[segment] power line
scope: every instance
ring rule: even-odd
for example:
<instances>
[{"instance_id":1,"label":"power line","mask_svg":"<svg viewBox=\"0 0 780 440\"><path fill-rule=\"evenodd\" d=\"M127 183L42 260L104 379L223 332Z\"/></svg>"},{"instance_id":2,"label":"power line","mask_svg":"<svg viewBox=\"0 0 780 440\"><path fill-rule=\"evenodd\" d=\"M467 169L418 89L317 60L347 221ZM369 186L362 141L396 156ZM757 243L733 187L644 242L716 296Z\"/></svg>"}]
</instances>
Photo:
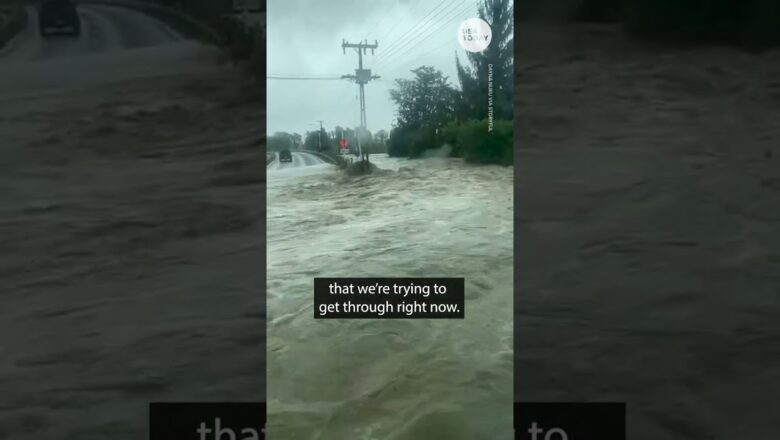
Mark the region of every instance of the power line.
<instances>
[{"instance_id":1,"label":"power line","mask_svg":"<svg viewBox=\"0 0 780 440\"><path fill-rule=\"evenodd\" d=\"M442 44L432 49L427 51L412 59L411 59L402 65L400 65L387 72L392 73L400 71L402 68L406 68L411 64L422 58L447 46L452 44L452 41L447 41Z\"/></svg>"},{"instance_id":2,"label":"power line","mask_svg":"<svg viewBox=\"0 0 780 440\"><path fill-rule=\"evenodd\" d=\"M421 19L413 26L407 30L407 32L402 35L393 43L388 46L383 53L385 57L390 55L390 53L395 51L399 44L402 44L404 38L420 26L430 21L429 17L438 10L450 0L442 0L439 4L430 11ZM380 64L383 58L382 54L376 61L376 65ZM459 1L464 1L462 0L452 0L452 3Z\"/></svg>"},{"instance_id":3,"label":"power line","mask_svg":"<svg viewBox=\"0 0 780 440\"><path fill-rule=\"evenodd\" d=\"M441 39L435 39L434 36L441 35L440 31L442 28L449 27L449 25L460 18L461 14L468 12L468 7L449 15L441 23L438 27L429 29L427 33L421 34L416 40L410 40L406 47L401 48L392 55L384 59L382 65L376 67L386 68L394 64L403 59L411 59L423 51L431 52L430 48L432 44L442 41ZM454 36L447 33L444 37L447 43L455 45L455 40ZM441 48L446 43L439 43L436 47Z\"/></svg>"},{"instance_id":4,"label":"power line","mask_svg":"<svg viewBox=\"0 0 780 440\"><path fill-rule=\"evenodd\" d=\"M395 30L400 29L398 28L400 27L397 26L393 27L378 40L383 40L387 37ZM415 5L415 6L410 13L415 13L419 10L419 6L423 4L422 0Z\"/></svg>"},{"instance_id":5,"label":"power line","mask_svg":"<svg viewBox=\"0 0 780 440\"><path fill-rule=\"evenodd\" d=\"M450 4L446 5L445 4L448 0L443 0L438 5L404 33L396 38L376 60L375 66L382 64L385 60L393 54L408 41L407 36L411 35L413 36L415 32L422 31L429 22L442 14L444 10L445 10L455 2L464 0L452 0ZM443 9L442 6L446 6Z\"/></svg>"},{"instance_id":6,"label":"power line","mask_svg":"<svg viewBox=\"0 0 780 440\"><path fill-rule=\"evenodd\" d=\"M429 37L435 34L444 27L456 20L457 20L460 15L465 13L471 9L473 5L467 3L466 7L458 10L452 10L440 25L434 29L428 29L431 31L425 34L420 34L416 39L408 41L406 46L413 46L417 45L419 48L419 43ZM375 68L382 64L386 65L400 56L405 54L404 47L402 47L393 54L383 59L383 62L379 62L374 66ZM448 37L453 39L454 35Z\"/></svg>"},{"instance_id":7,"label":"power line","mask_svg":"<svg viewBox=\"0 0 780 440\"><path fill-rule=\"evenodd\" d=\"M384 53L385 55L396 48L400 44L404 41L404 37L405 37L414 31L428 22L432 18L441 13L439 10L449 1L454 2L459 0L442 0L432 9L419 20L411 27L406 30L406 32L394 39L390 45L386 48Z\"/></svg>"},{"instance_id":8,"label":"power line","mask_svg":"<svg viewBox=\"0 0 780 440\"><path fill-rule=\"evenodd\" d=\"M365 32L364 35L363 39L366 40L368 39L368 33L372 31L370 30L375 30L382 29L382 26L392 14L392 13L396 11L398 7L398 3L396 3L395 8L389 13L384 15L380 20L376 26L374 26L370 29ZM389 31L392 31L392 27L391 30Z\"/></svg>"}]
</instances>

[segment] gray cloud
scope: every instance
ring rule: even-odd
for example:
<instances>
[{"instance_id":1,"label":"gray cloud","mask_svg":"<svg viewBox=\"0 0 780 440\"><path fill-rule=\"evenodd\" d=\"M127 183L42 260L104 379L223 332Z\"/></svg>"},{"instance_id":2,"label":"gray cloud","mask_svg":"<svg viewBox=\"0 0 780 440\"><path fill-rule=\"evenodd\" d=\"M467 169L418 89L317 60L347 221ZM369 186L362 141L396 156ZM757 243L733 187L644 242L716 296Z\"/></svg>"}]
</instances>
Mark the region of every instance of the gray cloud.
<instances>
[{"instance_id":1,"label":"gray cloud","mask_svg":"<svg viewBox=\"0 0 780 440\"><path fill-rule=\"evenodd\" d=\"M297 0L269 0L267 17L268 39L268 75L301 76L338 76L354 73L358 60L356 52L348 49L345 55L341 47L342 38L351 42L379 40L375 55L364 55L364 65L382 78L366 85L367 123L369 130L389 129L394 117L394 106L388 95L394 79L411 76L410 70L424 64L434 66L449 75L452 83L457 84L455 69L455 52L464 59L465 53L456 40L460 21L477 15L477 2L473 0L347 0L325 1ZM357 85L346 80L268 80L268 132L283 131L302 133L315 128L317 120L325 120L324 125L331 130L336 125L351 127L359 126L359 108L357 98Z\"/></svg>"}]
</instances>

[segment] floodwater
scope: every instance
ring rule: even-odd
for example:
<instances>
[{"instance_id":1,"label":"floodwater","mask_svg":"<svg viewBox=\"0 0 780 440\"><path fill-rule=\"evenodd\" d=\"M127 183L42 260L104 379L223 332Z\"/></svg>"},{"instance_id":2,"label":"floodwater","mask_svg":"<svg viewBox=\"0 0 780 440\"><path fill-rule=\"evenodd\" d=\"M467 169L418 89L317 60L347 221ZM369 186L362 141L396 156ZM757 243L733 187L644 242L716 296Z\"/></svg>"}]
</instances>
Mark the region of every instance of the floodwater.
<instances>
[{"instance_id":1,"label":"floodwater","mask_svg":"<svg viewBox=\"0 0 780 440\"><path fill-rule=\"evenodd\" d=\"M465 165L460 159L437 158L405 160L376 155L370 158L384 172L351 178L311 155L295 151L292 164L270 163L267 174L268 390L268 431L273 438L294 439L507 439L512 438L513 169L509 167ZM404 277L464 277L466 285L465 320L313 320L313 277Z\"/></svg>"}]
</instances>

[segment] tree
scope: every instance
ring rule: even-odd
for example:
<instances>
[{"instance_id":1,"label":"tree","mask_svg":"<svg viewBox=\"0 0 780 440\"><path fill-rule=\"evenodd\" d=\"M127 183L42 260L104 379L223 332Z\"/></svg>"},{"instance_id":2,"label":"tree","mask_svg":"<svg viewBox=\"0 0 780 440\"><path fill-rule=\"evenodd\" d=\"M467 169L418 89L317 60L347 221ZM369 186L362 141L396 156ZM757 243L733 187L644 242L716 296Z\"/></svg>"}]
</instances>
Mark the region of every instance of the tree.
<instances>
[{"instance_id":1,"label":"tree","mask_svg":"<svg viewBox=\"0 0 780 440\"><path fill-rule=\"evenodd\" d=\"M513 120L513 8L511 0L483 0L478 9L479 16L491 25L492 38L488 47L483 52L468 52L467 58L471 66L464 66L456 54L456 64L461 90L457 104L458 116L460 120L473 119L485 119L488 115L489 81L492 77L493 107L493 116L497 119Z\"/></svg>"},{"instance_id":2,"label":"tree","mask_svg":"<svg viewBox=\"0 0 780 440\"><path fill-rule=\"evenodd\" d=\"M328 132L323 129L323 130L306 131L306 138L303 142L303 147L308 150L319 151L328 146Z\"/></svg>"},{"instance_id":3,"label":"tree","mask_svg":"<svg viewBox=\"0 0 780 440\"><path fill-rule=\"evenodd\" d=\"M300 135L293 135L289 133L285 132L275 132L272 136L268 138L267 145L268 151L277 151L294 148L295 144L294 141L295 137Z\"/></svg>"},{"instance_id":4,"label":"tree","mask_svg":"<svg viewBox=\"0 0 780 440\"><path fill-rule=\"evenodd\" d=\"M374 137L377 142L382 145L384 145L388 138L388 134L385 129L380 129L380 130L376 132Z\"/></svg>"},{"instance_id":5,"label":"tree","mask_svg":"<svg viewBox=\"0 0 780 440\"><path fill-rule=\"evenodd\" d=\"M325 128L313 131L307 133L304 143L304 148L314 151L325 151L332 148L333 143L327 131Z\"/></svg>"},{"instance_id":6,"label":"tree","mask_svg":"<svg viewBox=\"0 0 780 440\"><path fill-rule=\"evenodd\" d=\"M391 99L397 104L397 117L395 126L391 131L387 148L388 155L418 157L424 150L438 147L438 135L441 128L454 118L457 91L449 84L448 79L443 73L430 66L422 66L413 70L414 79L396 79L396 88L390 91Z\"/></svg>"},{"instance_id":7,"label":"tree","mask_svg":"<svg viewBox=\"0 0 780 440\"><path fill-rule=\"evenodd\" d=\"M435 128L441 126L453 117L456 91L448 82L448 78L441 72L430 66L422 66L411 71L415 74L415 79L396 79L396 88L390 91L391 99L397 104L397 123L400 127L423 128Z\"/></svg>"}]
</instances>

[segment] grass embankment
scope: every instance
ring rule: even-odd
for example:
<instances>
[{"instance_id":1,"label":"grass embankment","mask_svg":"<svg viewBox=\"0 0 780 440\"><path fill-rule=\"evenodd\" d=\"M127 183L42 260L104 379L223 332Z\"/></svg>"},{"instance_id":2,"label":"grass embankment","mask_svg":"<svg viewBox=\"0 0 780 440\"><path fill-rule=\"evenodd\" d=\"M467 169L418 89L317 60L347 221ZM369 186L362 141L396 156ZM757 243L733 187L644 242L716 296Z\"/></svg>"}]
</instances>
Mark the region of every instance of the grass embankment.
<instances>
[{"instance_id":1,"label":"grass embankment","mask_svg":"<svg viewBox=\"0 0 780 440\"><path fill-rule=\"evenodd\" d=\"M18 2L11 2L0 4L0 50L26 26L28 17L24 6Z\"/></svg>"}]
</instances>

